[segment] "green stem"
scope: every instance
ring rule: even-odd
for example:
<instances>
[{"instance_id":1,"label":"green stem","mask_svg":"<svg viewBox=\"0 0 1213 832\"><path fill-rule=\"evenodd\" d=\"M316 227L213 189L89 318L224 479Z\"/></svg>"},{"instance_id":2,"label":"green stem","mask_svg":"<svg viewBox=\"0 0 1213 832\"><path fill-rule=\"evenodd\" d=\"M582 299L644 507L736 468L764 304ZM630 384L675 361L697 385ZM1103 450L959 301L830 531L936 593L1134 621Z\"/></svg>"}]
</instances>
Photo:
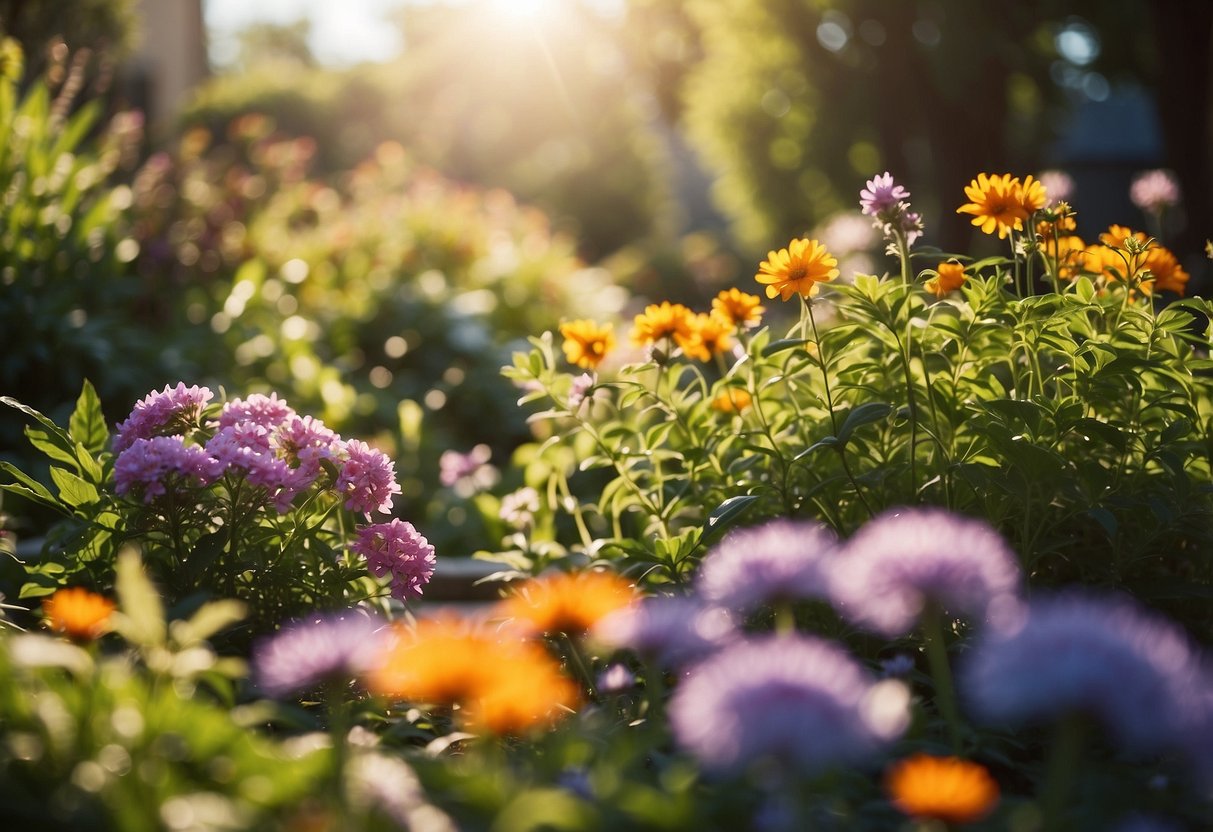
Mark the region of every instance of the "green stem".
<instances>
[{"instance_id":1,"label":"green stem","mask_svg":"<svg viewBox=\"0 0 1213 832\"><path fill-rule=\"evenodd\" d=\"M953 683L944 640L943 618L939 606L929 602L923 613L922 622L923 634L925 638L928 662L935 689L935 698L938 709L946 721L953 752L959 754L961 750L962 722L957 705Z\"/></svg>"},{"instance_id":2,"label":"green stem","mask_svg":"<svg viewBox=\"0 0 1213 832\"><path fill-rule=\"evenodd\" d=\"M571 635L564 633L563 635L568 647L569 658L591 702L598 702L596 682L583 656L576 639Z\"/></svg>"},{"instance_id":3,"label":"green stem","mask_svg":"<svg viewBox=\"0 0 1213 832\"><path fill-rule=\"evenodd\" d=\"M332 766L330 774L336 802L339 810L343 810L346 803L345 772L348 761L348 736L351 726L350 704L345 701L346 686L338 681L333 681L325 686L324 694L329 713L329 724L332 746Z\"/></svg>"},{"instance_id":4,"label":"green stem","mask_svg":"<svg viewBox=\"0 0 1213 832\"><path fill-rule=\"evenodd\" d=\"M1071 713L1059 723L1049 762L1042 798L1042 832L1058 832L1067 828L1065 821L1070 797L1081 763L1085 744L1086 726L1082 717Z\"/></svg>"}]
</instances>

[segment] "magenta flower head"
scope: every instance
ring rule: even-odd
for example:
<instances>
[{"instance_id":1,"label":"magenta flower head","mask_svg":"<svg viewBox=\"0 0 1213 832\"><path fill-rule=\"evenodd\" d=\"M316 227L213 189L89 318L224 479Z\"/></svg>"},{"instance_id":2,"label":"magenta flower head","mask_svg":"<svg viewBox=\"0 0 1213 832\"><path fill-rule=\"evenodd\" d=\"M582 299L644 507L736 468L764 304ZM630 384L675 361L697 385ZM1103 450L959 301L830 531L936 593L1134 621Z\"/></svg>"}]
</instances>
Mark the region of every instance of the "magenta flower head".
<instances>
[{"instance_id":1,"label":"magenta flower head","mask_svg":"<svg viewBox=\"0 0 1213 832\"><path fill-rule=\"evenodd\" d=\"M403 600L422 596L422 587L432 578L436 563L434 547L410 523L394 518L391 522L370 525L358 530L357 538L350 547L352 551L366 558L369 570L379 578L391 574L390 589L392 597Z\"/></svg>"},{"instance_id":2,"label":"magenta flower head","mask_svg":"<svg viewBox=\"0 0 1213 832\"><path fill-rule=\"evenodd\" d=\"M223 407L217 424L220 429L233 426L242 422L251 422L268 430L272 430L294 415L295 411L283 400L278 398L276 393L272 393L268 396L261 394L253 394L244 399L237 398L227 402Z\"/></svg>"},{"instance_id":3,"label":"magenta flower head","mask_svg":"<svg viewBox=\"0 0 1213 832\"><path fill-rule=\"evenodd\" d=\"M145 504L183 487L208 485L222 475L224 466L201 447L194 445L186 445L181 436L158 436L136 439L124 450L119 453L114 465L115 492L120 495L140 494Z\"/></svg>"},{"instance_id":4,"label":"magenta flower head","mask_svg":"<svg viewBox=\"0 0 1213 832\"><path fill-rule=\"evenodd\" d=\"M293 693L312 689L326 683L343 684L373 668L382 658L387 646L388 635L380 621L355 610L350 610L340 615L321 616L291 624L256 645L253 656L253 678L259 688L271 697L281 698Z\"/></svg>"},{"instance_id":5,"label":"magenta flower head","mask_svg":"<svg viewBox=\"0 0 1213 832\"><path fill-rule=\"evenodd\" d=\"M678 686L669 702L669 717L675 739L710 771L735 775L759 760L769 759L811 774L838 765L850 765L865 762L903 732L909 720L909 693L904 683L894 680L877 681L841 648L825 640L799 635L762 637L736 643L691 669L689 677Z\"/></svg>"},{"instance_id":6,"label":"magenta flower head","mask_svg":"<svg viewBox=\"0 0 1213 832\"><path fill-rule=\"evenodd\" d=\"M593 638L611 647L631 649L668 667L680 667L702 659L735 640L738 634L733 621L724 609L704 605L696 599L683 596L652 596L614 612L599 621L593 631Z\"/></svg>"},{"instance_id":7,"label":"magenta flower head","mask_svg":"<svg viewBox=\"0 0 1213 832\"><path fill-rule=\"evenodd\" d=\"M1021 580L1017 559L1000 535L986 523L937 509L902 508L888 511L867 523L842 548L832 573L832 599L838 612L853 623L890 638L909 634L928 603L934 603L952 615L968 617L979 622L996 621L1017 607Z\"/></svg>"},{"instance_id":8,"label":"magenta flower head","mask_svg":"<svg viewBox=\"0 0 1213 832\"><path fill-rule=\"evenodd\" d=\"M153 391L136 404L128 418L117 426L113 444L114 453L119 454L131 446L136 440L183 433L197 426L204 408L213 397L213 393L208 388L195 386L187 387L181 381L173 388L167 386L160 392Z\"/></svg>"},{"instance_id":9,"label":"magenta flower head","mask_svg":"<svg viewBox=\"0 0 1213 832\"><path fill-rule=\"evenodd\" d=\"M274 431L270 441L278 455L296 468L297 475L305 488L319 477L322 460L333 460L341 450L342 444L340 437L320 421L310 416L290 415Z\"/></svg>"},{"instance_id":10,"label":"magenta flower head","mask_svg":"<svg viewBox=\"0 0 1213 832\"><path fill-rule=\"evenodd\" d=\"M353 511L368 514L377 511L385 514L391 510L394 496L402 491L395 478L394 462L383 453L359 440L354 439L344 442L340 471L335 490L345 498L345 507Z\"/></svg>"},{"instance_id":11,"label":"magenta flower head","mask_svg":"<svg viewBox=\"0 0 1213 832\"><path fill-rule=\"evenodd\" d=\"M1144 172L1133 180L1130 187L1130 197L1132 202L1145 213L1158 214L1169 208L1175 207L1180 202L1180 193L1178 181L1169 170L1157 169Z\"/></svg>"},{"instance_id":12,"label":"magenta flower head","mask_svg":"<svg viewBox=\"0 0 1213 832\"><path fill-rule=\"evenodd\" d=\"M967 653L959 675L959 689L968 708L978 722L1009 725L1054 720L1077 712L1096 717L1126 752L1147 754L1166 749L1182 749L1207 712L1209 685L1200 657L1179 626L1144 609L1128 597L1070 594L1032 600L1015 622L986 631Z\"/></svg>"},{"instance_id":13,"label":"magenta flower head","mask_svg":"<svg viewBox=\"0 0 1213 832\"><path fill-rule=\"evenodd\" d=\"M777 520L761 526L731 532L705 556L696 577L696 589L709 602L743 614L751 613L764 604L780 600L828 599L830 585L829 570L832 565L837 541L831 530L817 523Z\"/></svg>"},{"instance_id":14,"label":"magenta flower head","mask_svg":"<svg viewBox=\"0 0 1213 832\"><path fill-rule=\"evenodd\" d=\"M862 213L875 218L887 218L897 207L900 203L909 199L910 194L904 187L896 183L889 171L868 180L866 188L860 190L860 204Z\"/></svg>"}]
</instances>

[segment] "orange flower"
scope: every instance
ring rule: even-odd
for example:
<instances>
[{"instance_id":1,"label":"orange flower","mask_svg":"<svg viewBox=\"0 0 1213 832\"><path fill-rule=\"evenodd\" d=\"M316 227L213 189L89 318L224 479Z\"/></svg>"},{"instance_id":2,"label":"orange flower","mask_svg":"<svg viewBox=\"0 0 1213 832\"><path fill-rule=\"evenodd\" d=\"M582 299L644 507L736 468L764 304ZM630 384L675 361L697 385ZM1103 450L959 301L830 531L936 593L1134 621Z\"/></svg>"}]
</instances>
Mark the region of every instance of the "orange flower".
<instances>
[{"instance_id":1,"label":"orange flower","mask_svg":"<svg viewBox=\"0 0 1213 832\"><path fill-rule=\"evenodd\" d=\"M1131 238L1143 244L1147 242L1147 237L1144 232L1135 231L1127 227L1113 224L1109 227L1108 231L1100 234L1099 240L1107 247L1124 249L1126 240Z\"/></svg>"},{"instance_id":2,"label":"orange flower","mask_svg":"<svg viewBox=\"0 0 1213 832\"><path fill-rule=\"evenodd\" d=\"M401 630L382 664L367 675L368 688L378 694L422 704L450 707L461 706L460 716L468 727L503 734L519 734L536 727L548 725L577 703L576 685L562 674L558 664L540 645L505 636L501 638L468 621L451 617L421 620L412 631Z\"/></svg>"},{"instance_id":3,"label":"orange flower","mask_svg":"<svg viewBox=\"0 0 1213 832\"><path fill-rule=\"evenodd\" d=\"M1061 216L1054 222L1043 220L1039 221L1036 226L1037 235L1044 241L1048 242L1053 239L1054 226L1056 226L1059 232L1073 232L1076 228L1076 220L1073 214L1066 214Z\"/></svg>"},{"instance_id":4,"label":"orange flower","mask_svg":"<svg viewBox=\"0 0 1213 832\"><path fill-rule=\"evenodd\" d=\"M560 325L560 332L564 339L562 348L566 357L569 362L584 369L596 369L605 357L615 347L615 338L612 324L600 325L591 320L579 319Z\"/></svg>"},{"instance_id":5,"label":"orange flower","mask_svg":"<svg viewBox=\"0 0 1213 832\"><path fill-rule=\"evenodd\" d=\"M1027 175L1019 189L1019 199L1021 205L1027 216L1044 208L1048 202L1047 192L1043 183L1036 179L1031 175Z\"/></svg>"},{"instance_id":6,"label":"orange flower","mask_svg":"<svg viewBox=\"0 0 1213 832\"><path fill-rule=\"evenodd\" d=\"M761 263L755 278L759 283L766 285L766 296L772 299L779 295L785 302L794 294L809 297L816 294L819 283L831 280L838 276L837 261L819 241L801 238L791 241L788 247L777 251L770 251L766 260Z\"/></svg>"},{"instance_id":7,"label":"orange flower","mask_svg":"<svg viewBox=\"0 0 1213 832\"><path fill-rule=\"evenodd\" d=\"M732 326L738 329L759 324L765 308L761 305L761 300L758 296L746 293L736 288L721 291L712 301L712 313L718 316Z\"/></svg>"},{"instance_id":8,"label":"orange flower","mask_svg":"<svg viewBox=\"0 0 1213 832\"><path fill-rule=\"evenodd\" d=\"M675 336L676 341L687 356L702 361L708 361L713 356L732 349L733 343L730 335L731 327L719 317L707 314L699 314L691 318L691 334L686 337Z\"/></svg>"},{"instance_id":9,"label":"orange flower","mask_svg":"<svg viewBox=\"0 0 1213 832\"><path fill-rule=\"evenodd\" d=\"M672 304L667 301L647 306L644 312L635 316L631 338L634 343L641 346L654 343L664 338L689 337L691 333L691 319L694 313L682 304Z\"/></svg>"},{"instance_id":10,"label":"orange flower","mask_svg":"<svg viewBox=\"0 0 1213 832\"><path fill-rule=\"evenodd\" d=\"M941 298L950 292L961 287L965 282L967 278L964 272L964 265L955 261L947 261L939 264L937 268L937 276L926 280L925 288Z\"/></svg>"},{"instance_id":11,"label":"orange flower","mask_svg":"<svg viewBox=\"0 0 1213 832\"><path fill-rule=\"evenodd\" d=\"M502 602L499 609L501 617L513 619L513 624L529 632L548 633L564 633L571 636L584 633L605 616L632 603L636 597L633 587L616 573L605 571L589 571L576 573L559 573L525 582L516 593Z\"/></svg>"},{"instance_id":12,"label":"orange flower","mask_svg":"<svg viewBox=\"0 0 1213 832\"><path fill-rule=\"evenodd\" d=\"M109 619L115 608L115 604L106 598L80 587L59 589L48 599L43 602L43 609L46 619L53 630L64 633L73 639L83 641L95 639L109 630Z\"/></svg>"},{"instance_id":13,"label":"orange flower","mask_svg":"<svg viewBox=\"0 0 1213 832\"><path fill-rule=\"evenodd\" d=\"M984 766L954 757L935 757L924 754L919 754L895 763L887 774L886 785L895 806L906 815L920 819L936 819L951 823L967 823L983 818L991 812L999 798L998 786Z\"/></svg>"},{"instance_id":14,"label":"orange flower","mask_svg":"<svg viewBox=\"0 0 1213 832\"><path fill-rule=\"evenodd\" d=\"M749 392L744 389L736 387L730 387L716 396L711 403L712 409L725 413L740 413L752 405L752 397Z\"/></svg>"},{"instance_id":15,"label":"orange flower","mask_svg":"<svg viewBox=\"0 0 1213 832\"><path fill-rule=\"evenodd\" d=\"M1058 265L1058 276L1068 280L1072 279L1081 271L1088 271L1099 272L1102 268L1081 238L1075 235L1070 235L1046 243L1046 254L1050 257L1056 258Z\"/></svg>"},{"instance_id":16,"label":"orange flower","mask_svg":"<svg viewBox=\"0 0 1213 832\"><path fill-rule=\"evenodd\" d=\"M957 209L957 213L968 213L973 215L972 224L980 228L983 233L991 234L996 231L1001 239L1007 237L1011 230L1021 230L1028 215L1022 195L1022 186L1019 179L1007 174L990 176L982 173L965 188L965 192L970 201Z\"/></svg>"},{"instance_id":17,"label":"orange flower","mask_svg":"<svg viewBox=\"0 0 1213 832\"><path fill-rule=\"evenodd\" d=\"M1190 276L1180 264L1174 254L1169 250L1160 246L1153 246L1147 251L1144 266L1153 274L1153 289L1163 291L1171 291L1183 296Z\"/></svg>"}]
</instances>

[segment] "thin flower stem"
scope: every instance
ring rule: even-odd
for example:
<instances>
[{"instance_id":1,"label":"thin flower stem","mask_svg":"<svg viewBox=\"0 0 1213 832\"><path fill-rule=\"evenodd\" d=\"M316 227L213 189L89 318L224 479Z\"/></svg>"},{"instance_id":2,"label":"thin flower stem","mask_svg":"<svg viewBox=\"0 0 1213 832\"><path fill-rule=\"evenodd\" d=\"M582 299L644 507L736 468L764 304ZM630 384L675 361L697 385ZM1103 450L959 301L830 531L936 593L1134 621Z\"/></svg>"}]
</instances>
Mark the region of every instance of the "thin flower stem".
<instances>
[{"instance_id":1,"label":"thin flower stem","mask_svg":"<svg viewBox=\"0 0 1213 832\"><path fill-rule=\"evenodd\" d=\"M1041 801L1043 818L1041 832L1058 832L1068 828L1065 823L1068 806L1076 775L1081 765L1087 730L1083 719L1080 715L1070 714L1059 723L1049 763Z\"/></svg>"},{"instance_id":2,"label":"thin flower stem","mask_svg":"<svg viewBox=\"0 0 1213 832\"><path fill-rule=\"evenodd\" d=\"M962 723L956 701L954 688L945 645L942 613L937 604L929 603L923 613L922 626L926 644L927 657L935 689L935 699L937 707L947 723L949 736L955 754L959 754L962 746Z\"/></svg>"}]
</instances>

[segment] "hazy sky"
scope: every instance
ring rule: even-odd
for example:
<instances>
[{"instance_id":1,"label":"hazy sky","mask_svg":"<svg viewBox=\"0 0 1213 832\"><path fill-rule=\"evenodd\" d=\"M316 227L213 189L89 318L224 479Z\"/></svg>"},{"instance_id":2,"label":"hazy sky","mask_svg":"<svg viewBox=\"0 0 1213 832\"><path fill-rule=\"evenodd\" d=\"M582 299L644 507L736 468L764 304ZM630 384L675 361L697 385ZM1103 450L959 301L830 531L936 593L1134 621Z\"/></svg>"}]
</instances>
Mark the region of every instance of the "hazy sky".
<instances>
[{"instance_id":1,"label":"hazy sky","mask_svg":"<svg viewBox=\"0 0 1213 832\"><path fill-rule=\"evenodd\" d=\"M394 27L383 22L383 13L401 5L403 0L254 0L204 0L204 12L211 39L213 58L221 63L229 59L233 48L232 35L250 23L259 22L287 23L309 16L313 21L311 46L318 59L327 63L348 64L366 60L382 60L395 54L400 46L399 36Z\"/></svg>"}]
</instances>

